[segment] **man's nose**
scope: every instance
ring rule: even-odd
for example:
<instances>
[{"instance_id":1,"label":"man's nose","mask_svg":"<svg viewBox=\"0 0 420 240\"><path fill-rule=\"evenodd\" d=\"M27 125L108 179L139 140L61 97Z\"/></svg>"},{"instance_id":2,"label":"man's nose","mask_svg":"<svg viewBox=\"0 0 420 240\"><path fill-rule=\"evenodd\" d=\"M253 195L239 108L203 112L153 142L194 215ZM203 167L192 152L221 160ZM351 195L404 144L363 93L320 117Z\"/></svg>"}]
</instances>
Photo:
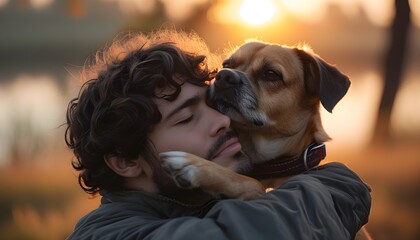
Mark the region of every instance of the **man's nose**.
<instances>
[{"instance_id":1,"label":"man's nose","mask_svg":"<svg viewBox=\"0 0 420 240\"><path fill-rule=\"evenodd\" d=\"M209 108L211 112L210 118L209 120L211 124L210 131L210 136L214 137L215 136L219 136L217 135L224 134L230 127L230 118L215 110L211 108Z\"/></svg>"}]
</instances>

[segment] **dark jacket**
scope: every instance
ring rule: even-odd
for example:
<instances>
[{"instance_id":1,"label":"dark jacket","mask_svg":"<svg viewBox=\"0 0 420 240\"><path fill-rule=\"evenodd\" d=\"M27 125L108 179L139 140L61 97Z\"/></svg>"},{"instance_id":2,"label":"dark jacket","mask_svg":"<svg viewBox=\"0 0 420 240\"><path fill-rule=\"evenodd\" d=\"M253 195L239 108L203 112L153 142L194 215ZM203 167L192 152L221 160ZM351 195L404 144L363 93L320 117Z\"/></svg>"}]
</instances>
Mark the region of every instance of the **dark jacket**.
<instances>
[{"instance_id":1,"label":"dark jacket","mask_svg":"<svg viewBox=\"0 0 420 240\"><path fill-rule=\"evenodd\" d=\"M205 240L238 239L242 240L249 239L253 240L262 239L285 239L289 240L298 239L353 239L357 231L367 222L371 205L370 188L363 183L358 176L342 164L333 163L325 165L291 178L277 189L257 199L249 201L244 201L233 199L213 201L201 206L187 205L166 197L141 191L129 191L117 193L103 193L101 206L85 216L79 221L69 239L160 239Z\"/></svg>"}]
</instances>

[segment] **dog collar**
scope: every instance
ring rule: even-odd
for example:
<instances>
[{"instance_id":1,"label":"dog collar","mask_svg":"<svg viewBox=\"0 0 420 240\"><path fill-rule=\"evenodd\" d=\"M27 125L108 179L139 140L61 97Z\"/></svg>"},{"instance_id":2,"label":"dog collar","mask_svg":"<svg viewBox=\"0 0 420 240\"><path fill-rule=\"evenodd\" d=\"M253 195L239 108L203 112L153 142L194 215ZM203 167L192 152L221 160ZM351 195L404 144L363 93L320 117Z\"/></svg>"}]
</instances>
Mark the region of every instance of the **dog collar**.
<instances>
[{"instance_id":1,"label":"dog collar","mask_svg":"<svg viewBox=\"0 0 420 240\"><path fill-rule=\"evenodd\" d=\"M292 157L286 158L282 157L278 158L253 166L253 170L250 176L259 179L263 179L283 177L298 174L306 171L316 166L325 158L326 154L326 148L324 143L319 144L315 143L307 147L301 155L297 157Z\"/></svg>"}]
</instances>

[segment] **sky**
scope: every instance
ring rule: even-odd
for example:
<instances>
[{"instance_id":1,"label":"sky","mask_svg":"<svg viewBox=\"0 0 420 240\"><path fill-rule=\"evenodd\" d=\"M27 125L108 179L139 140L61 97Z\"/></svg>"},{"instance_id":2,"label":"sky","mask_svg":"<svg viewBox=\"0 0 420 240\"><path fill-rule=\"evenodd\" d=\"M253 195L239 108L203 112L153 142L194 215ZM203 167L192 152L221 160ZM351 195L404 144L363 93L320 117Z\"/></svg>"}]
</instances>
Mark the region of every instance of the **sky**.
<instances>
[{"instance_id":1,"label":"sky","mask_svg":"<svg viewBox=\"0 0 420 240\"><path fill-rule=\"evenodd\" d=\"M313 22L320 21L325 15L326 8L330 4L339 5L342 11L351 16L355 16L361 7L365 11L369 19L375 24L383 26L388 25L393 15L393 10L394 0L295 0L221 0L217 1L203 0L94 0L99 4L113 4L124 14L131 14L136 13L145 14L149 14L156 10L158 4L163 4L165 12L169 19L176 21L177 20L187 19L194 12L197 7L201 7L215 2L211 8L209 15L217 21L228 22L233 22L244 21L240 16L239 10L241 5L252 5L254 12L261 10L267 15L267 10L263 6L268 4L278 17L282 15L290 13L302 19ZM50 7L56 0L19 0L20 4L36 10L41 10ZM415 0L410 0L410 4L413 12L413 20L419 27L420 23L420 2ZM72 8L75 13L78 8L79 12L83 12L83 0L66 0L67 4ZM9 0L0 0L0 7L6 7L13 3Z\"/></svg>"}]
</instances>

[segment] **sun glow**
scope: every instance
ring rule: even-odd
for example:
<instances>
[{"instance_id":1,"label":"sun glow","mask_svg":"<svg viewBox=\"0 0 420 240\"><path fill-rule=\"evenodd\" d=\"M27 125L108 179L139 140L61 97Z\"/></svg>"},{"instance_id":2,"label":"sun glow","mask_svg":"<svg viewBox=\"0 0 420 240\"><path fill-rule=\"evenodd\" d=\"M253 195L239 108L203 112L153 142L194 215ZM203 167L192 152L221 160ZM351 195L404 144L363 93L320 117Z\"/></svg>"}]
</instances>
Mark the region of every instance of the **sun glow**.
<instances>
[{"instance_id":1,"label":"sun glow","mask_svg":"<svg viewBox=\"0 0 420 240\"><path fill-rule=\"evenodd\" d=\"M276 10L276 8L272 0L244 0L241 5L240 8L240 15L243 20L249 24L254 25L259 25L267 22L271 19L272 19L275 14Z\"/></svg>"}]
</instances>

